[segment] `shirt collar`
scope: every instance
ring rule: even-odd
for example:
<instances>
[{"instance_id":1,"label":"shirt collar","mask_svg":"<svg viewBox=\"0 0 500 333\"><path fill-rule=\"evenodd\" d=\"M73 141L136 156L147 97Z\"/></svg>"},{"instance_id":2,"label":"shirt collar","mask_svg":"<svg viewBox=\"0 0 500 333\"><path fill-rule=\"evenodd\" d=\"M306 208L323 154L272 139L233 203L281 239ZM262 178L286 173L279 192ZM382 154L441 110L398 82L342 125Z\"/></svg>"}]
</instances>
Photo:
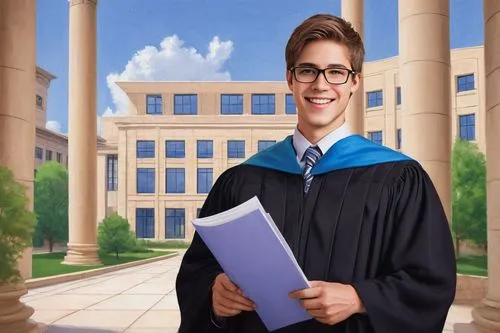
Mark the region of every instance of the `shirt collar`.
<instances>
[{"instance_id":1,"label":"shirt collar","mask_svg":"<svg viewBox=\"0 0 500 333\"><path fill-rule=\"evenodd\" d=\"M351 134L348 126L345 122L344 124L335 130L334 130L321 139L316 145L321 151L323 155L337 142L347 137ZM301 161L306 150L312 145L303 135L296 126L293 136L293 145L297 155L298 160Z\"/></svg>"}]
</instances>

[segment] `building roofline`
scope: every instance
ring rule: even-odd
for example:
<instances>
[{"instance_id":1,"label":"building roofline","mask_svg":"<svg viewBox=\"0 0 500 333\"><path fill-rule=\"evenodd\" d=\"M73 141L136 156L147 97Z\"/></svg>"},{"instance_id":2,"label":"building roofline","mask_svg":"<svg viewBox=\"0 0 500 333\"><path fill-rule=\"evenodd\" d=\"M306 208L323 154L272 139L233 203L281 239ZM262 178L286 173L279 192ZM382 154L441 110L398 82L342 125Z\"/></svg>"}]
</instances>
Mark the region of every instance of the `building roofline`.
<instances>
[{"instance_id":1,"label":"building roofline","mask_svg":"<svg viewBox=\"0 0 500 333\"><path fill-rule=\"evenodd\" d=\"M37 74L41 75L45 78L49 80L49 81L58 78L55 75L38 66L36 66L36 70Z\"/></svg>"}]
</instances>

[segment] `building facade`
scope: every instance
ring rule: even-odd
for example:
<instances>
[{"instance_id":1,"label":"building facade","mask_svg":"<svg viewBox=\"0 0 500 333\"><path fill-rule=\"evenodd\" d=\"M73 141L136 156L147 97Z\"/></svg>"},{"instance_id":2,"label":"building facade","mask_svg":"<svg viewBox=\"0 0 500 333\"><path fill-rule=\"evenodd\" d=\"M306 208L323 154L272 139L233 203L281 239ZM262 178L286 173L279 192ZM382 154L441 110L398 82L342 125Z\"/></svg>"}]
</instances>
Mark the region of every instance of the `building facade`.
<instances>
[{"instance_id":1,"label":"building facade","mask_svg":"<svg viewBox=\"0 0 500 333\"><path fill-rule=\"evenodd\" d=\"M48 161L54 160L66 166L68 162L68 139L66 135L51 130L46 128L47 116L47 109L48 91L52 80L56 78L54 75L39 67L37 67L36 74L36 140L34 156L35 160L35 170L42 164Z\"/></svg>"},{"instance_id":2,"label":"building facade","mask_svg":"<svg viewBox=\"0 0 500 333\"><path fill-rule=\"evenodd\" d=\"M244 161L254 154L293 133L297 120L295 104L285 82L120 82L119 86L128 96L130 101L129 116L102 117L102 136L106 141L106 145L98 149L98 222L113 211L127 218L138 238L191 240L195 231L190 222L197 216L213 183L223 171ZM373 141L394 149L403 151L401 117L404 111L400 106L404 94L399 87L398 57L364 63L364 83L365 135ZM452 136L476 142L484 153L485 146L484 125L484 76L483 47L451 50L452 68L450 80L452 95Z\"/></svg>"}]
</instances>

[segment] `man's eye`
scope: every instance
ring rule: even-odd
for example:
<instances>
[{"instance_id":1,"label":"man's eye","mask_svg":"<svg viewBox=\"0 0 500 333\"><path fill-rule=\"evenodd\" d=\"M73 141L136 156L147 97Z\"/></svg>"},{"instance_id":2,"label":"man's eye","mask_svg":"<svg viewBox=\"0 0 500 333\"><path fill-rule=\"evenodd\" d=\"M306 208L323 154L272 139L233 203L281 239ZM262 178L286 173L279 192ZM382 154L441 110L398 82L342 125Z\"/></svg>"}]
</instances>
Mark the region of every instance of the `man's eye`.
<instances>
[{"instance_id":1,"label":"man's eye","mask_svg":"<svg viewBox=\"0 0 500 333\"><path fill-rule=\"evenodd\" d=\"M300 74L307 75L312 75L316 74L316 70L311 68L304 68L300 69Z\"/></svg>"},{"instance_id":2,"label":"man's eye","mask_svg":"<svg viewBox=\"0 0 500 333\"><path fill-rule=\"evenodd\" d=\"M345 72L340 69L329 69L327 73L329 75L343 75L344 73Z\"/></svg>"}]
</instances>

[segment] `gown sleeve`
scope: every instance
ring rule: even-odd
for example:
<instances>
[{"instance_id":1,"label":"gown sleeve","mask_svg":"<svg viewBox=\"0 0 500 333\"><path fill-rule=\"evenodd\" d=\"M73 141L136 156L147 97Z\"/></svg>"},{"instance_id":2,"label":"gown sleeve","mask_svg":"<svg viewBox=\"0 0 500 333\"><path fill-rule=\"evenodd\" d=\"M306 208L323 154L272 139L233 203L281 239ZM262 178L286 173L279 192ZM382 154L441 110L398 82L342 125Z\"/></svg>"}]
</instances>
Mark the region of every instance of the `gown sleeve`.
<instances>
[{"instance_id":1,"label":"gown sleeve","mask_svg":"<svg viewBox=\"0 0 500 333\"><path fill-rule=\"evenodd\" d=\"M211 288L217 275L223 271L213 255L196 231L190 246L184 255L176 281L176 291L181 317L181 323L178 333L185 333L225 332L225 330L218 327L213 321L211 307ZM232 177L227 170L217 180L210 192L200 212L200 217L209 216L231 208L230 186Z\"/></svg>"},{"instance_id":2,"label":"gown sleeve","mask_svg":"<svg viewBox=\"0 0 500 333\"><path fill-rule=\"evenodd\" d=\"M404 168L400 177L390 190L392 204L391 212L385 221L393 225L393 231L387 253L381 264L380 275L376 278L352 283L363 303L367 314L376 333L441 333L450 307L454 299L456 284L456 262L450 228L440 200L433 184L424 169L415 163Z\"/></svg>"}]
</instances>

